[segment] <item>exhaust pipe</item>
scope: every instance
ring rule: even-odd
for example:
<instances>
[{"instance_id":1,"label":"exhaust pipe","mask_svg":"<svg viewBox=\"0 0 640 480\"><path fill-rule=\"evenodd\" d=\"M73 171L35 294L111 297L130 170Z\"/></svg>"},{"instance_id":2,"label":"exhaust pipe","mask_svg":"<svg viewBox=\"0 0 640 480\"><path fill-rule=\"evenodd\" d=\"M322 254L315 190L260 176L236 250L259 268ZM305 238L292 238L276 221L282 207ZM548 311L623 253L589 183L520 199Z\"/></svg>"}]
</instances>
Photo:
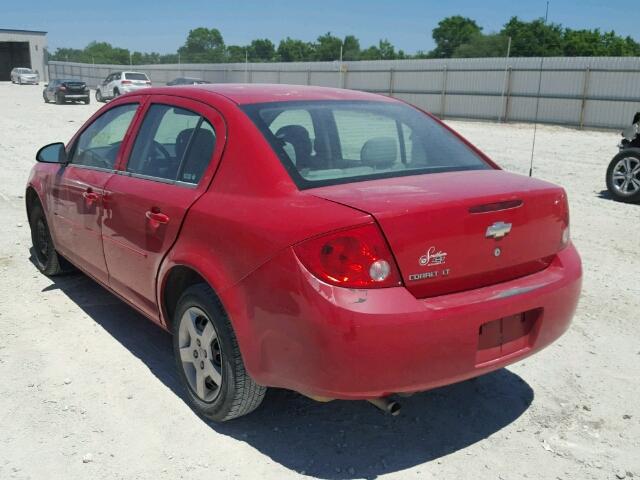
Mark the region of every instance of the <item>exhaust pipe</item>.
<instances>
[{"instance_id":1,"label":"exhaust pipe","mask_svg":"<svg viewBox=\"0 0 640 480\"><path fill-rule=\"evenodd\" d=\"M398 402L391 400L387 397L379 397L381 398L368 399L367 401L375 406L381 410L393 416L399 415L401 410L401 406Z\"/></svg>"}]
</instances>

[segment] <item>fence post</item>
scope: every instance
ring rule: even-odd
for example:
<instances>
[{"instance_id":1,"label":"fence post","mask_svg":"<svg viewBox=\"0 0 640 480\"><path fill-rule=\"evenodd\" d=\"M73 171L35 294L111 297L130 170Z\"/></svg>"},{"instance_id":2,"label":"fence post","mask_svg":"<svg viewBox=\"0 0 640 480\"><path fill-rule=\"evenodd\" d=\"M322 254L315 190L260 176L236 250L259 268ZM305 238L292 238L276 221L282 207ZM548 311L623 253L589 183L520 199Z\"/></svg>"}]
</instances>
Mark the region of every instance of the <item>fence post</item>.
<instances>
[{"instance_id":1,"label":"fence post","mask_svg":"<svg viewBox=\"0 0 640 480\"><path fill-rule=\"evenodd\" d=\"M392 68L390 68L389 73L389 96L391 97L393 96L394 86L394 69Z\"/></svg>"},{"instance_id":2,"label":"fence post","mask_svg":"<svg viewBox=\"0 0 640 480\"><path fill-rule=\"evenodd\" d=\"M443 74L443 78L441 98L441 105L440 118L443 119L445 118L446 104L446 96L447 74L447 66L445 65L442 72Z\"/></svg>"},{"instance_id":3,"label":"fence post","mask_svg":"<svg viewBox=\"0 0 640 480\"><path fill-rule=\"evenodd\" d=\"M509 117L511 100L512 80L512 67L509 67L508 69L507 86L505 104L504 109L504 123L507 123Z\"/></svg>"},{"instance_id":4,"label":"fence post","mask_svg":"<svg viewBox=\"0 0 640 480\"><path fill-rule=\"evenodd\" d=\"M347 65L344 65L343 68L343 83L342 88L349 88L347 87L348 83L348 69Z\"/></svg>"},{"instance_id":5,"label":"fence post","mask_svg":"<svg viewBox=\"0 0 640 480\"><path fill-rule=\"evenodd\" d=\"M588 90L589 86L590 74L590 66L587 66L584 73L583 90L582 96L580 117L579 124L579 128L582 129L584 128L584 121L586 106Z\"/></svg>"},{"instance_id":6,"label":"fence post","mask_svg":"<svg viewBox=\"0 0 640 480\"><path fill-rule=\"evenodd\" d=\"M277 71L277 83L280 84L281 82L281 71L279 68Z\"/></svg>"},{"instance_id":7,"label":"fence post","mask_svg":"<svg viewBox=\"0 0 640 480\"><path fill-rule=\"evenodd\" d=\"M311 85L311 68L307 69L307 77L306 81L307 85Z\"/></svg>"}]
</instances>

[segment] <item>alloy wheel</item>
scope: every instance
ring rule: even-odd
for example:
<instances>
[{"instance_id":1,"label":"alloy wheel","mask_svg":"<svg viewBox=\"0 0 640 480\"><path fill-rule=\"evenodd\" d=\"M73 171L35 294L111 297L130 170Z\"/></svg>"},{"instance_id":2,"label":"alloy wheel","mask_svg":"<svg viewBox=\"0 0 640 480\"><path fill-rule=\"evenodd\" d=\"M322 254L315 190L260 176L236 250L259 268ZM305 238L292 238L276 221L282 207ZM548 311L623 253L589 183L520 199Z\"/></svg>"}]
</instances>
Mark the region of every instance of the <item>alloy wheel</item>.
<instances>
[{"instance_id":1,"label":"alloy wheel","mask_svg":"<svg viewBox=\"0 0 640 480\"><path fill-rule=\"evenodd\" d=\"M623 196L630 196L634 195L640 191L640 159L633 157L625 157L618 161L613 170L612 175L612 182L613 186L618 193Z\"/></svg>"},{"instance_id":2,"label":"alloy wheel","mask_svg":"<svg viewBox=\"0 0 640 480\"><path fill-rule=\"evenodd\" d=\"M204 311L197 307L192 306L185 311L181 318L178 333L178 340L180 359L189 387L200 400L209 403L214 401L219 394L222 383L221 349L217 333L213 324Z\"/></svg>"}]
</instances>

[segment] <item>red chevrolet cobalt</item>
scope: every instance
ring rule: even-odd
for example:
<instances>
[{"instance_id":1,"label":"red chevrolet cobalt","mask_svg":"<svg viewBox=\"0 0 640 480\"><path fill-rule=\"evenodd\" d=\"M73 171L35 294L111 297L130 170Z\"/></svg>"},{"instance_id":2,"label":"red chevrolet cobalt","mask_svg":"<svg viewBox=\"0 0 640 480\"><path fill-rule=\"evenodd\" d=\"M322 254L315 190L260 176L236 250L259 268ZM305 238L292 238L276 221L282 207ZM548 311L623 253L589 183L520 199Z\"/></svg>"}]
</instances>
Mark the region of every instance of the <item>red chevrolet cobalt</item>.
<instances>
[{"instance_id":1,"label":"red chevrolet cobalt","mask_svg":"<svg viewBox=\"0 0 640 480\"><path fill-rule=\"evenodd\" d=\"M565 190L550 183L505 172L465 140L430 115L397 100L362 92L302 86L223 84L148 89L118 97L92 116L65 147L61 142L41 148L26 188L26 206L31 229L35 262L43 273L54 276L73 264L158 325L172 332L177 368L194 409L217 422L247 414L260 405L267 387L286 387L318 400L361 399L393 411L392 394L417 392L481 375L526 357L552 343L568 328L581 292L581 261L569 237L569 212Z\"/></svg>"}]
</instances>

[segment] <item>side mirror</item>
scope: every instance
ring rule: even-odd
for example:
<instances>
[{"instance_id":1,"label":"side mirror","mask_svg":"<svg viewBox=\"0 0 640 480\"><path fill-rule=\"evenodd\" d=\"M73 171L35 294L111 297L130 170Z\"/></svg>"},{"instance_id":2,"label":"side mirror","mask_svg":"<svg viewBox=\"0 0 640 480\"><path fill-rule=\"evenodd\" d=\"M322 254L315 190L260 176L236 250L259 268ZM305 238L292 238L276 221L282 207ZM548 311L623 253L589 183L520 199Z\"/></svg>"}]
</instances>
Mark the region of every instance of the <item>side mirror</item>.
<instances>
[{"instance_id":1,"label":"side mirror","mask_svg":"<svg viewBox=\"0 0 640 480\"><path fill-rule=\"evenodd\" d=\"M36 161L44 163L54 163L65 164L68 162L66 153L65 146L62 142L58 142L47 145L43 147L37 152L36 157Z\"/></svg>"}]
</instances>

